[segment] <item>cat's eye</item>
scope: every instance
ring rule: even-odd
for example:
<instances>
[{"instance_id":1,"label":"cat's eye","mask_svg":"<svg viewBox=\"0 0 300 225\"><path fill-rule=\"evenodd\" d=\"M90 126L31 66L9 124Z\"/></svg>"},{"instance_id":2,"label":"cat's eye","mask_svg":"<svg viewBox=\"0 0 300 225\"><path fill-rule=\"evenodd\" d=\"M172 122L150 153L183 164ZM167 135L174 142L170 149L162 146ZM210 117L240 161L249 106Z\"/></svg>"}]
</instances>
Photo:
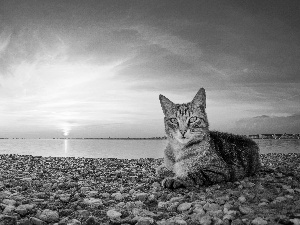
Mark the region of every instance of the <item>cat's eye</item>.
<instances>
[{"instance_id":1,"label":"cat's eye","mask_svg":"<svg viewBox=\"0 0 300 225\"><path fill-rule=\"evenodd\" d=\"M177 123L177 119L175 118L171 118L168 120L172 123L176 124Z\"/></svg>"},{"instance_id":2,"label":"cat's eye","mask_svg":"<svg viewBox=\"0 0 300 225\"><path fill-rule=\"evenodd\" d=\"M192 123L196 121L198 119L196 118L198 117L195 116L191 117L189 121Z\"/></svg>"}]
</instances>

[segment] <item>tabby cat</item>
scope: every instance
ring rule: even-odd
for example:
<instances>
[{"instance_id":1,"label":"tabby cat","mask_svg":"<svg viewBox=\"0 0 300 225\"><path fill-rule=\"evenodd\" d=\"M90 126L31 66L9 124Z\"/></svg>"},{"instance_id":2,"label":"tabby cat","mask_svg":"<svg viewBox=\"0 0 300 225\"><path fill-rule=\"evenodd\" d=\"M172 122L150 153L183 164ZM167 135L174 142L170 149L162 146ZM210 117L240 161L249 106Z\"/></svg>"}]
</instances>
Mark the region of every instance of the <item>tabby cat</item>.
<instances>
[{"instance_id":1,"label":"tabby cat","mask_svg":"<svg viewBox=\"0 0 300 225\"><path fill-rule=\"evenodd\" d=\"M201 88L191 102L184 104L175 104L163 95L159 96L161 106L165 116L164 119L165 129L168 139L168 144L164 153L164 164L157 168L157 174L164 177L169 176L162 180L162 185L167 188L172 188L189 187L197 185L209 185L222 182L239 180L247 176L254 175L260 167L259 149L256 143L247 137L214 131L210 131L206 111L206 96L205 89Z\"/></svg>"}]
</instances>

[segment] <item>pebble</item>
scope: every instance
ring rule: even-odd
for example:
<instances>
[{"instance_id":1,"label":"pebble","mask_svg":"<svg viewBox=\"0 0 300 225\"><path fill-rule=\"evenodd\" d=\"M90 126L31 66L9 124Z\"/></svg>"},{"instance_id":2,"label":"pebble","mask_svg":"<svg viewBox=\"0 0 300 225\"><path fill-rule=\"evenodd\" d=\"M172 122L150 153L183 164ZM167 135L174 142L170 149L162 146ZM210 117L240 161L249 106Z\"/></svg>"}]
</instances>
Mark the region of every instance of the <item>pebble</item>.
<instances>
[{"instance_id":1,"label":"pebble","mask_svg":"<svg viewBox=\"0 0 300 225\"><path fill-rule=\"evenodd\" d=\"M265 206L269 204L266 202L262 202L257 205L259 206Z\"/></svg>"},{"instance_id":2,"label":"pebble","mask_svg":"<svg viewBox=\"0 0 300 225\"><path fill-rule=\"evenodd\" d=\"M16 225L17 223L17 218L13 216L1 216L1 213L0 215L0 225Z\"/></svg>"},{"instance_id":3,"label":"pebble","mask_svg":"<svg viewBox=\"0 0 300 225\"><path fill-rule=\"evenodd\" d=\"M245 203L246 202L246 198L244 196L240 196L238 199L241 203Z\"/></svg>"},{"instance_id":4,"label":"pebble","mask_svg":"<svg viewBox=\"0 0 300 225\"><path fill-rule=\"evenodd\" d=\"M278 197L277 197L274 199L278 202L281 202L286 200L286 197L280 196Z\"/></svg>"},{"instance_id":5,"label":"pebble","mask_svg":"<svg viewBox=\"0 0 300 225\"><path fill-rule=\"evenodd\" d=\"M158 206L157 204L158 209L166 208L168 205L168 203L166 202L158 202Z\"/></svg>"},{"instance_id":6,"label":"pebble","mask_svg":"<svg viewBox=\"0 0 300 225\"><path fill-rule=\"evenodd\" d=\"M123 197L122 193L118 192L117 193L113 193L111 196L117 200L119 201L123 199Z\"/></svg>"},{"instance_id":7,"label":"pebble","mask_svg":"<svg viewBox=\"0 0 300 225\"><path fill-rule=\"evenodd\" d=\"M300 219L296 218L294 219L290 219L291 222L295 225L300 225Z\"/></svg>"},{"instance_id":8,"label":"pebble","mask_svg":"<svg viewBox=\"0 0 300 225\"><path fill-rule=\"evenodd\" d=\"M46 225L47 223L40 219L34 217L30 217L29 221L34 225Z\"/></svg>"},{"instance_id":9,"label":"pebble","mask_svg":"<svg viewBox=\"0 0 300 225\"><path fill-rule=\"evenodd\" d=\"M6 205L13 206L16 204L16 201L12 199L5 199L1 202Z\"/></svg>"},{"instance_id":10,"label":"pebble","mask_svg":"<svg viewBox=\"0 0 300 225\"><path fill-rule=\"evenodd\" d=\"M185 202L186 203L180 203L182 204L178 205L177 210L181 212L184 211L185 211L191 208L192 204L193 203L189 203Z\"/></svg>"},{"instance_id":11,"label":"pebble","mask_svg":"<svg viewBox=\"0 0 300 225\"><path fill-rule=\"evenodd\" d=\"M250 214L254 213L254 210L249 207L243 206L239 206L239 211L243 214Z\"/></svg>"},{"instance_id":12,"label":"pebble","mask_svg":"<svg viewBox=\"0 0 300 225\"><path fill-rule=\"evenodd\" d=\"M99 225L99 223L97 223L95 217L91 216L86 220L85 225Z\"/></svg>"},{"instance_id":13,"label":"pebble","mask_svg":"<svg viewBox=\"0 0 300 225\"><path fill-rule=\"evenodd\" d=\"M201 215L205 215L205 212L201 206L201 208L199 207L195 207L193 211L195 213Z\"/></svg>"},{"instance_id":14,"label":"pebble","mask_svg":"<svg viewBox=\"0 0 300 225\"><path fill-rule=\"evenodd\" d=\"M24 205L20 205L15 209L15 213L16 212L22 216L25 216L26 215L28 211L26 206Z\"/></svg>"},{"instance_id":15,"label":"pebble","mask_svg":"<svg viewBox=\"0 0 300 225\"><path fill-rule=\"evenodd\" d=\"M262 218L260 217L256 217L255 219L250 222L254 225L264 225L268 224L268 222Z\"/></svg>"},{"instance_id":16,"label":"pebble","mask_svg":"<svg viewBox=\"0 0 300 225\"><path fill-rule=\"evenodd\" d=\"M75 219L72 219L67 221L67 225L81 225L81 222L79 220Z\"/></svg>"},{"instance_id":17,"label":"pebble","mask_svg":"<svg viewBox=\"0 0 300 225\"><path fill-rule=\"evenodd\" d=\"M160 181L154 173L154 166L159 165L162 160L150 159L127 160L113 159L63 158L49 158L26 156L0 155L0 221L6 216L13 216L17 221L17 225L44 225L49 224L76 225L122 224L155 224L176 225L197 224L231 225L248 224L266 224L256 218L260 216L263 221L272 223L282 203L285 208L283 224L299 224L300 215L297 215L297 207L290 207L300 205L300 182L292 176L288 177L284 175L279 178L273 173L266 174L253 178L247 178L236 183L229 182L222 184L188 190L184 189L172 190L165 189L160 186ZM58 213L58 219L52 222L47 222L40 219L45 209L53 211ZM284 161L289 160L289 165L300 162L300 155L298 156L288 155L288 157L281 156L280 160L274 160L276 167ZM265 159L276 158L277 155L262 156L263 164ZM275 203L283 202L276 206L271 204L265 208L273 199ZM259 185L265 188L259 189ZM258 216L253 212L259 212ZM236 187L242 185L241 189ZM260 207L264 207L260 212Z\"/></svg>"},{"instance_id":18,"label":"pebble","mask_svg":"<svg viewBox=\"0 0 300 225\"><path fill-rule=\"evenodd\" d=\"M110 219L115 220L120 218L122 214L119 212L115 210L108 210L107 213L107 215Z\"/></svg>"},{"instance_id":19,"label":"pebble","mask_svg":"<svg viewBox=\"0 0 300 225\"><path fill-rule=\"evenodd\" d=\"M154 222L153 218L147 217L139 217L137 222L136 225L149 225L154 223Z\"/></svg>"},{"instance_id":20,"label":"pebble","mask_svg":"<svg viewBox=\"0 0 300 225\"><path fill-rule=\"evenodd\" d=\"M199 224L204 225L211 225L212 223L213 222L211 217L207 215L202 217L199 219Z\"/></svg>"},{"instance_id":21,"label":"pebble","mask_svg":"<svg viewBox=\"0 0 300 225\"><path fill-rule=\"evenodd\" d=\"M89 217L90 213L88 210L77 210L77 215L78 213L79 217L85 218Z\"/></svg>"},{"instance_id":22,"label":"pebble","mask_svg":"<svg viewBox=\"0 0 300 225\"><path fill-rule=\"evenodd\" d=\"M83 203L91 206L92 207L96 207L102 205L103 205L103 204L101 199L93 198L85 198L83 201Z\"/></svg>"},{"instance_id":23,"label":"pebble","mask_svg":"<svg viewBox=\"0 0 300 225\"><path fill-rule=\"evenodd\" d=\"M137 193L136 196L137 199L143 202L148 198L148 194L146 193Z\"/></svg>"},{"instance_id":24,"label":"pebble","mask_svg":"<svg viewBox=\"0 0 300 225\"><path fill-rule=\"evenodd\" d=\"M69 202L70 198L70 194L61 194L59 197L59 199L63 202Z\"/></svg>"},{"instance_id":25,"label":"pebble","mask_svg":"<svg viewBox=\"0 0 300 225\"><path fill-rule=\"evenodd\" d=\"M44 209L40 215L39 214L39 219L40 219L46 222L57 222L59 220L59 216L58 212L50 210L51 209L45 209L45 211Z\"/></svg>"},{"instance_id":26,"label":"pebble","mask_svg":"<svg viewBox=\"0 0 300 225\"><path fill-rule=\"evenodd\" d=\"M211 203L207 202L203 207L204 210L207 211L215 211L220 209L221 208L220 205L219 205L215 203Z\"/></svg>"}]
</instances>

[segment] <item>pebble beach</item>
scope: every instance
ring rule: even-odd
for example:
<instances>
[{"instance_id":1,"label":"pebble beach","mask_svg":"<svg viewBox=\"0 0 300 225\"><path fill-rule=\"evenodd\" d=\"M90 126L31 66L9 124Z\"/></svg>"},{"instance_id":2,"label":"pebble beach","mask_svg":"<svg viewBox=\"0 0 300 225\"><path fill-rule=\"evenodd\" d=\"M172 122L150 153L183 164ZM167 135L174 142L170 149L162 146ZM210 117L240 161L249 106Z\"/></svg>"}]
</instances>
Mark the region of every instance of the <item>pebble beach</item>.
<instances>
[{"instance_id":1,"label":"pebble beach","mask_svg":"<svg viewBox=\"0 0 300 225\"><path fill-rule=\"evenodd\" d=\"M273 154L261 154L262 165L275 169L261 172L254 177L250 177L240 181L224 183L210 186L187 189L170 190L162 188L160 184L161 180L155 173L155 168L162 163L163 159L115 159L75 158L41 157L26 155L0 155L0 225L44 225L51 224L68 225L125 224L150 225L181 225L198 224L207 225L230 224L234 225L243 224L275 224L300 225L300 154Z\"/></svg>"}]
</instances>

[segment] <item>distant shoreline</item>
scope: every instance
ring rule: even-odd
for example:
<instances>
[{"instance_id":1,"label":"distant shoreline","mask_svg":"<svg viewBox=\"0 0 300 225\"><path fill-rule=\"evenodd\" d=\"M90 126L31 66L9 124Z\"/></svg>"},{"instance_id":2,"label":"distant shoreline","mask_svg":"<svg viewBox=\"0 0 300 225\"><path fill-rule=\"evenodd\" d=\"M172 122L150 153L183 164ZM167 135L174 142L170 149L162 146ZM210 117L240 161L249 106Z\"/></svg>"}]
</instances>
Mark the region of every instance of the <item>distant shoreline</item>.
<instances>
[{"instance_id":1,"label":"distant shoreline","mask_svg":"<svg viewBox=\"0 0 300 225\"><path fill-rule=\"evenodd\" d=\"M165 140L168 138L164 136L165 137L155 137L145 138L133 138L129 137L125 138L126 137L120 138L113 137L93 138L70 138L66 137L58 138L6 138L0 137L0 139L37 139L58 140L62 139L63 140L88 140ZM264 134L246 135L242 135L253 139L300 139L300 133L298 134L289 134L283 133L285 134Z\"/></svg>"},{"instance_id":2,"label":"distant shoreline","mask_svg":"<svg viewBox=\"0 0 300 225\"><path fill-rule=\"evenodd\" d=\"M0 138L1 139L38 139L36 140L40 139L55 140L73 140L71 139L78 140L165 140L168 138L160 137L154 138Z\"/></svg>"}]
</instances>

